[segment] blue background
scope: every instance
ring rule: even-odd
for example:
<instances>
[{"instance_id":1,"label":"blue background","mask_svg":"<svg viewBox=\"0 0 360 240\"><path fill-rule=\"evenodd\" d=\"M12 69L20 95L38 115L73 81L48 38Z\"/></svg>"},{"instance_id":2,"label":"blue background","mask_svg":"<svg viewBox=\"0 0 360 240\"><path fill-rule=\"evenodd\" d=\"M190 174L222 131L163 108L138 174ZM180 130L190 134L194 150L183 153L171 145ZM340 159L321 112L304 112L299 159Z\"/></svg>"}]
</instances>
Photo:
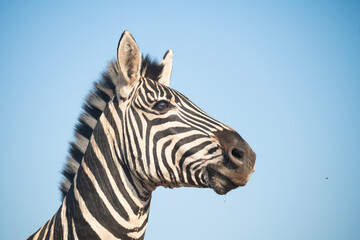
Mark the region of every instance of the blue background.
<instances>
[{"instance_id":1,"label":"blue background","mask_svg":"<svg viewBox=\"0 0 360 240\"><path fill-rule=\"evenodd\" d=\"M0 1L0 107L1 111L0 224L0 239L23 239L34 232L55 213L60 204L60 192L58 188L69 142L72 138L73 128L85 97L93 81L97 80L109 60L115 59L117 43L125 28L132 33L143 53L149 53L160 59L168 48L174 49L174 65L171 86L186 95L211 115L236 129L248 142L257 154L256 170L246 187L237 189L224 196L217 195L210 189L170 189L159 188L154 192L146 239L328 239L360 239L360 94L360 1L161 1Z\"/></svg>"}]
</instances>

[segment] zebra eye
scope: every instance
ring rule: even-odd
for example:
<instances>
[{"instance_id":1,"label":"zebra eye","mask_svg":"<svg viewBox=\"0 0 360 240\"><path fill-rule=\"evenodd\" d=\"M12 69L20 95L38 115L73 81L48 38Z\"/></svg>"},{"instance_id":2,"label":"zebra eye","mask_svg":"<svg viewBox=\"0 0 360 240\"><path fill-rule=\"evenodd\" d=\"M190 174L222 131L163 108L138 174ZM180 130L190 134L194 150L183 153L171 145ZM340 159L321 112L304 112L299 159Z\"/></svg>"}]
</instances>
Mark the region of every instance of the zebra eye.
<instances>
[{"instance_id":1,"label":"zebra eye","mask_svg":"<svg viewBox=\"0 0 360 240\"><path fill-rule=\"evenodd\" d=\"M162 112L168 109L170 105L168 101L162 100L160 101L159 101L154 105L153 109L157 110L158 111Z\"/></svg>"}]
</instances>

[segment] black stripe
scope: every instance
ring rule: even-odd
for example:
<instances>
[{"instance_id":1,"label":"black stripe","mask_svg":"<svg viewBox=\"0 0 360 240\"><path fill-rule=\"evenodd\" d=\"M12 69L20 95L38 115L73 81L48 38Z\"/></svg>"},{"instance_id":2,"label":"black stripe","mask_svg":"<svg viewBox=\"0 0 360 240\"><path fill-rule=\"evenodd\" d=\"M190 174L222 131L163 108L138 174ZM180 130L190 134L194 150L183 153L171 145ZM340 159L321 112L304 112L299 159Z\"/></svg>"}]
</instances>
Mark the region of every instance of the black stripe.
<instances>
[{"instance_id":1,"label":"black stripe","mask_svg":"<svg viewBox=\"0 0 360 240\"><path fill-rule=\"evenodd\" d=\"M86 112L90 115L97 120L98 120L102 113L103 112L94 106L90 105L87 103L85 103L83 107L83 108L85 111Z\"/></svg>"},{"instance_id":2,"label":"black stripe","mask_svg":"<svg viewBox=\"0 0 360 240\"><path fill-rule=\"evenodd\" d=\"M150 81L147 79L146 80L148 81L146 81L144 85L143 83L143 87L146 93L151 95L152 98L155 98L154 92L157 92L153 90L157 89L156 88L155 82L154 81Z\"/></svg>"},{"instance_id":3,"label":"black stripe","mask_svg":"<svg viewBox=\"0 0 360 240\"><path fill-rule=\"evenodd\" d=\"M182 120L178 115L172 114L165 118L156 118L151 120L148 124L149 125L153 126L167 124L165 123L176 122L182 122Z\"/></svg>"},{"instance_id":4,"label":"black stripe","mask_svg":"<svg viewBox=\"0 0 360 240\"><path fill-rule=\"evenodd\" d=\"M69 150L72 157L74 159L78 162L80 163L84 154L83 154L81 150L78 149L74 142L73 142L71 143L70 144L71 148L69 149L71 150Z\"/></svg>"},{"instance_id":5,"label":"black stripe","mask_svg":"<svg viewBox=\"0 0 360 240\"><path fill-rule=\"evenodd\" d=\"M63 236L61 222L61 209L60 207L56 214L54 222L54 236L53 234L54 239L63 239Z\"/></svg>"},{"instance_id":6,"label":"black stripe","mask_svg":"<svg viewBox=\"0 0 360 240\"><path fill-rule=\"evenodd\" d=\"M93 131L92 127L89 126L85 121L86 120L80 119L79 118L79 123L76 125L75 130L75 131L83 136L88 139L90 139L91 135Z\"/></svg>"},{"instance_id":7,"label":"black stripe","mask_svg":"<svg viewBox=\"0 0 360 240\"><path fill-rule=\"evenodd\" d=\"M170 159L166 159L166 154L165 156L166 151L165 151L167 147L171 144L172 140L168 140L167 143L166 141L162 147L161 154L162 161L168 172L169 173L172 184L177 185L177 183L175 175L173 171L169 165L168 161L172 160Z\"/></svg>"},{"instance_id":8,"label":"black stripe","mask_svg":"<svg viewBox=\"0 0 360 240\"><path fill-rule=\"evenodd\" d=\"M199 170L196 170L194 174L195 176L196 182L197 180L197 185L202 187L206 187L205 183L204 185L200 178L200 175L201 169L197 169Z\"/></svg>"},{"instance_id":9,"label":"black stripe","mask_svg":"<svg viewBox=\"0 0 360 240\"><path fill-rule=\"evenodd\" d=\"M95 95L99 97L107 103L110 101L110 96L108 96L105 92L101 91L101 89L96 88L94 92Z\"/></svg>"},{"instance_id":10,"label":"black stripe","mask_svg":"<svg viewBox=\"0 0 360 240\"><path fill-rule=\"evenodd\" d=\"M72 183L75 176L75 173L73 173L73 170L69 168L69 167L67 164L62 172L63 176L67 179ZM67 188L65 192L65 189L61 189L63 194L63 196L65 196L67 191Z\"/></svg>"},{"instance_id":11,"label":"black stripe","mask_svg":"<svg viewBox=\"0 0 360 240\"><path fill-rule=\"evenodd\" d=\"M162 97L166 96L165 95L164 87L163 87L159 84L156 85L157 87L158 92L157 90L158 96Z\"/></svg>"},{"instance_id":12,"label":"black stripe","mask_svg":"<svg viewBox=\"0 0 360 240\"><path fill-rule=\"evenodd\" d=\"M131 111L133 115L136 122L136 124L138 128L139 133L141 138L143 138L143 128L141 120L139 115L137 111L133 110Z\"/></svg>"},{"instance_id":13,"label":"black stripe","mask_svg":"<svg viewBox=\"0 0 360 240\"><path fill-rule=\"evenodd\" d=\"M172 99L174 95L172 93L171 89L163 87L163 91L164 89L166 99L172 100L170 99Z\"/></svg>"},{"instance_id":14,"label":"black stripe","mask_svg":"<svg viewBox=\"0 0 360 240\"><path fill-rule=\"evenodd\" d=\"M68 240L74 240L74 237L72 225L72 219L71 215L70 215L68 210L66 208L65 216L67 220L68 230Z\"/></svg>"},{"instance_id":15,"label":"black stripe","mask_svg":"<svg viewBox=\"0 0 360 240\"><path fill-rule=\"evenodd\" d=\"M161 181L165 182L165 179L162 173L159 163L159 159L157 157L157 143L158 139L155 139L155 136L153 139L153 151L152 151L155 167L156 173L158 177Z\"/></svg>"},{"instance_id":16,"label":"black stripe","mask_svg":"<svg viewBox=\"0 0 360 240\"><path fill-rule=\"evenodd\" d=\"M132 165L136 168L137 165L139 165L142 171L145 175L144 177L148 177L146 175L144 166L142 158L142 151L141 151L137 136L135 134L135 128L132 121L131 120L130 116L129 119L130 127L132 134L133 138L133 142L129 138L129 150L132 154L131 158L132 162ZM127 133L127 137L130 137L130 134L127 127L126 135ZM135 151L137 154L137 159L133 154ZM134 144L136 149L134 151ZM130 142L130 140L131 141L131 145Z\"/></svg>"},{"instance_id":17,"label":"black stripe","mask_svg":"<svg viewBox=\"0 0 360 240\"><path fill-rule=\"evenodd\" d=\"M124 159L125 157L124 149L123 146L125 142L124 143L123 139L118 130L118 128L122 128L121 129L122 134L124 131L124 127L122 123L121 126L117 126L113 117L112 116L111 111L108 109L106 109L105 114L106 117L107 115L107 118L110 124L113 128L116 133L116 140L119 146L118 146L120 151L120 155L119 159ZM117 99L116 98L113 104L113 105L116 111L116 114L120 117L118 118L122 119L122 113L118 105Z\"/></svg>"},{"instance_id":18,"label":"black stripe","mask_svg":"<svg viewBox=\"0 0 360 240\"><path fill-rule=\"evenodd\" d=\"M147 166L150 166L150 135L151 127L148 120L144 114L143 116L144 118L148 124L147 125L145 137L145 146L144 146L146 150L145 153L147 164ZM149 181L153 183L155 182L152 179L151 175L149 175L148 178Z\"/></svg>"},{"instance_id":19,"label":"black stripe","mask_svg":"<svg viewBox=\"0 0 360 240\"><path fill-rule=\"evenodd\" d=\"M109 89L114 90L115 90L115 85L114 85L112 80L108 72L104 72L102 75L102 81L101 79L100 84L104 86ZM116 67L113 66L112 69L116 71Z\"/></svg>"}]
</instances>

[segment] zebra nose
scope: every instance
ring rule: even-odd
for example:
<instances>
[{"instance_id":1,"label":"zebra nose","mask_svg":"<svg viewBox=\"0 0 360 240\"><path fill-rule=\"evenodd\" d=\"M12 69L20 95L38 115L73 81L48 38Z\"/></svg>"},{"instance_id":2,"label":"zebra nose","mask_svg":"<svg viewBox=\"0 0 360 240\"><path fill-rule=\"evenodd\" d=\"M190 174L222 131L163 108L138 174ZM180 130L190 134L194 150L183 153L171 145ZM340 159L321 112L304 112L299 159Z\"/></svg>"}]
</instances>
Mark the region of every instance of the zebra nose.
<instances>
[{"instance_id":1,"label":"zebra nose","mask_svg":"<svg viewBox=\"0 0 360 240\"><path fill-rule=\"evenodd\" d=\"M246 142L237 132L229 130L225 130L221 131L214 132L214 134L218 139L221 146L224 152L224 158L223 163L227 168L231 169L235 169L241 167L245 168L245 169L254 167L256 159L256 155L249 146Z\"/></svg>"}]
</instances>

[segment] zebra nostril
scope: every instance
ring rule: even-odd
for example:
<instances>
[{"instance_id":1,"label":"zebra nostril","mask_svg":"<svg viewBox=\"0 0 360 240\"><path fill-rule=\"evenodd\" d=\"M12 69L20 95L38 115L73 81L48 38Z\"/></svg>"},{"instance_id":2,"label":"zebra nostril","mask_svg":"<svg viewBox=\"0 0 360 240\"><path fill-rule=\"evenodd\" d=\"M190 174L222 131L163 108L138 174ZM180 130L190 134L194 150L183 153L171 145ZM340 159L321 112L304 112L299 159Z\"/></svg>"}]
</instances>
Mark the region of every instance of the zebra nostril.
<instances>
[{"instance_id":1,"label":"zebra nostril","mask_svg":"<svg viewBox=\"0 0 360 240\"><path fill-rule=\"evenodd\" d=\"M243 164L244 160L245 152L246 151L242 149L237 147L230 147L228 153L229 157L233 163L237 165L239 164Z\"/></svg>"},{"instance_id":2,"label":"zebra nostril","mask_svg":"<svg viewBox=\"0 0 360 240\"><path fill-rule=\"evenodd\" d=\"M232 156L233 156L238 159L241 160L243 157L244 153L241 151L238 150L240 149L233 149L231 152Z\"/></svg>"}]
</instances>

